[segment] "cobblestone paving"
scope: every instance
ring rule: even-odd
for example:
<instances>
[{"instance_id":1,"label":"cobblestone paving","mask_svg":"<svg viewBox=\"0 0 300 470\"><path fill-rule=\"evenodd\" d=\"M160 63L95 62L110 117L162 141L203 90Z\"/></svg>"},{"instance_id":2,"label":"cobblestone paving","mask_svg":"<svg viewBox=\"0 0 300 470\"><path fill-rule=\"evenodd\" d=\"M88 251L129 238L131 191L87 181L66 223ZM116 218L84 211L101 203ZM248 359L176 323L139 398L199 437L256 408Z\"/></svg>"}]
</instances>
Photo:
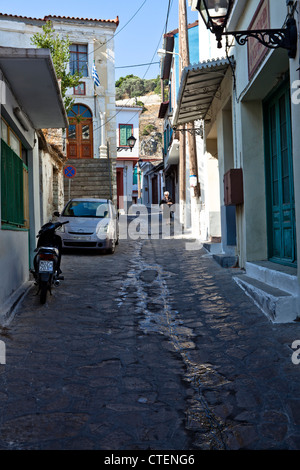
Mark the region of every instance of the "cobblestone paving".
<instances>
[{"instance_id":1,"label":"cobblestone paving","mask_svg":"<svg viewBox=\"0 0 300 470\"><path fill-rule=\"evenodd\" d=\"M63 258L64 282L41 307L33 288L19 307L15 316L7 327L0 329L0 338L6 344L6 365L0 365L0 449L87 449L124 450L265 449L300 449L300 367L292 363L292 342L300 338L299 323L287 325L272 325L232 280L233 270L221 268L204 250L190 251L185 249L186 240L149 240L121 242L114 255L67 254Z\"/></svg>"}]
</instances>

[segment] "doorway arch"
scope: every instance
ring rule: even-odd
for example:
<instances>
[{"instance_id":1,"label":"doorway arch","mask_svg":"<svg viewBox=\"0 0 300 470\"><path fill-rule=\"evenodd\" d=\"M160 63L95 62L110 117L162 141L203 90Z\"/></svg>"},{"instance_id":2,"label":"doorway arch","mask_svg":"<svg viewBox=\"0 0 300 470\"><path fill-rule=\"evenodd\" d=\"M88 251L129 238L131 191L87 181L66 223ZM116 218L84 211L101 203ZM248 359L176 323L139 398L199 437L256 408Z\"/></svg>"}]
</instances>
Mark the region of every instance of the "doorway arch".
<instances>
[{"instance_id":1,"label":"doorway arch","mask_svg":"<svg viewBox=\"0 0 300 470\"><path fill-rule=\"evenodd\" d=\"M93 158L93 118L91 110L86 106L82 104L75 104L69 112L68 114L69 122L67 133L67 155L69 159L84 159Z\"/></svg>"}]
</instances>

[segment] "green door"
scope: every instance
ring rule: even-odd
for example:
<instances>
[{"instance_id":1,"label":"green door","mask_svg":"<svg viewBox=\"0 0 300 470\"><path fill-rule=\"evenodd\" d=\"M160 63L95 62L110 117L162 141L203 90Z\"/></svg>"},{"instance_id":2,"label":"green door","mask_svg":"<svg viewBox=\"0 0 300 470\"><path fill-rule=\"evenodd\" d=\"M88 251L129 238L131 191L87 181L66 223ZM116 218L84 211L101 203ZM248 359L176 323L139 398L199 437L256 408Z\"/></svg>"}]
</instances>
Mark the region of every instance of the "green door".
<instances>
[{"instance_id":1,"label":"green door","mask_svg":"<svg viewBox=\"0 0 300 470\"><path fill-rule=\"evenodd\" d=\"M265 112L266 124L265 128L266 146L266 169L268 233L269 260L283 264L295 266L296 262L295 206L294 197L292 146L289 87L287 83L278 90L265 104Z\"/></svg>"}]
</instances>

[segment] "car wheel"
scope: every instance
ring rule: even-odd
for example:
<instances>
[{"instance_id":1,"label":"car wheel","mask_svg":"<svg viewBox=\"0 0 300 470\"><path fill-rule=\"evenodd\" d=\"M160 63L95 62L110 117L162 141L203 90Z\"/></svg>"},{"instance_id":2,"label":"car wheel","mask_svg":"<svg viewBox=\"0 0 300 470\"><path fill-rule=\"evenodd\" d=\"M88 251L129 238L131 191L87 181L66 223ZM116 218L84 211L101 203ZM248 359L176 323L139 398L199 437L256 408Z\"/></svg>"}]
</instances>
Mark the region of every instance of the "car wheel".
<instances>
[{"instance_id":1,"label":"car wheel","mask_svg":"<svg viewBox=\"0 0 300 470\"><path fill-rule=\"evenodd\" d=\"M112 240L112 245L110 249L108 249L108 253L113 254L115 253L115 247L116 245L115 240Z\"/></svg>"}]
</instances>

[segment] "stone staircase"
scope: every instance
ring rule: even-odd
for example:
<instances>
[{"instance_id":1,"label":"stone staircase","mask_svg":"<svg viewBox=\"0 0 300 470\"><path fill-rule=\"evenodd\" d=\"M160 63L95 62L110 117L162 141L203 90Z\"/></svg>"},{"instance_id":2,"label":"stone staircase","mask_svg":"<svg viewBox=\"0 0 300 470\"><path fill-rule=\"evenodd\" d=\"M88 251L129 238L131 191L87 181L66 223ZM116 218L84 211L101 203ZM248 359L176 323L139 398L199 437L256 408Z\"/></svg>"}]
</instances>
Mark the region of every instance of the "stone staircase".
<instances>
[{"instance_id":1,"label":"stone staircase","mask_svg":"<svg viewBox=\"0 0 300 470\"><path fill-rule=\"evenodd\" d=\"M236 266L238 262L238 257L234 255L230 254L226 254L222 252L222 246L220 242L205 242L204 241L203 246L209 253L211 253L216 262L221 266L225 268L228 268Z\"/></svg>"},{"instance_id":2,"label":"stone staircase","mask_svg":"<svg viewBox=\"0 0 300 470\"><path fill-rule=\"evenodd\" d=\"M76 175L71 179L64 177L64 192L65 204L70 198L84 197L111 198L113 193L113 184L110 190L110 178L112 178L113 172L112 167L115 167L111 163L110 171L109 173L108 160L106 159L69 159L66 164L76 168Z\"/></svg>"},{"instance_id":3,"label":"stone staircase","mask_svg":"<svg viewBox=\"0 0 300 470\"><path fill-rule=\"evenodd\" d=\"M266 261L246 263L246 274L238 275L234 277L235 281L264 313L273 323L289 323L298 320L299 314L299 285L297 277L297 269L279 265Z\"/></svg>"}]
</instances>

